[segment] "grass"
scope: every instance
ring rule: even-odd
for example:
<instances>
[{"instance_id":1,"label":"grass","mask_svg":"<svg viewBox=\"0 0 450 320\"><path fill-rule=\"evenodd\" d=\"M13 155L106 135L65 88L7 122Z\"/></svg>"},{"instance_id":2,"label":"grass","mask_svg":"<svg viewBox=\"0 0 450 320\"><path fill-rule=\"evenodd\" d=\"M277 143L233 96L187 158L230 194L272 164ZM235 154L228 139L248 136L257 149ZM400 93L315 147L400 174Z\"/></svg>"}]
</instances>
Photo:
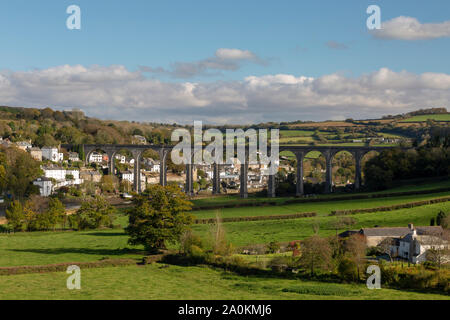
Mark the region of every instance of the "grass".
<instances>
[{"instance_id":1,"label":"grass","mask_svg":"<svg viewBox=\"0 0 450 320\"><path fill-rule=\"evenodd\" d=\"M450 120L450 113L446 113L448 114L438 114L422 115L414 116L410 118L400 121L402 122L425 122L429 119L437 121L449 122Z\"/></svg>"},{"instance_id":2,"label":"grass","mask_svg":"<svg viewBox=\"0 0 450 320\"><path fill-rule=\"evenodd\" d=\"M128 237L121 228L116 230L99 230L80 232L45 232L19 233L8 235L0 234L0 266L42 265L66 262L81 262L96 261L105 257L114 258L132 258L138 260L143 256L143 248L131 246L127 244ZM336 232L330 225L336 218L323 215L318 217L287 220L229 223L224 223L228 239L237 246L275 241L281 242L302 239L313 234L313 224L319 223L321 227L319 233L325 236L332 235ZM428 225L431 218L436 216L439 210L450 211L450 202L394 211L351 215L359 222L352 229L363 227L384 226L405 226L411 222L417 225ZM209 237L209 225L194 225L193 230L205 239ZM270 208L252 208L260 214L259 209L271 209L273 213L282 207L272 207ZM122 226L126 225L126 216L120 216L118 221Z\"/></svg>"},{"instance_id":3,"label":"grass","mask_svg":"<svg viewBox=\"0 0 450 320\"><path fill-rule=\"evenodd\" d=\"M223 225L226 231L228 240L237 246L241 246L253 244L266 244L273 241L280 242L286 242L296 240L301 240L314 234L313 225L317 224L320 226L319 233L322 236L328 236L335 235L336 231L333 227L332 223L336 221L336 217L326 216L322 215L317 217L288 220L259 221L224 223ZM405 226L409 223L419 226L425 226L429 225L431 217L436 217L437 213L441 210L448 212L450 209L450 203L448 202L407 209L384 212L369 213L350 215L358 222L353 226L347 228L349 229L357 229L365 227L373 227L377 225L386 227ZM194 225L193 230L202 237L206 239L209 238L210 226L206 225ZM340 232L346 230L346 229L337 230Z\"/></svg>"},{"instance_id":4,"label":"grass","mask_svg":"<svg viewBox=\"0 0 450 320\"><path fill-rule=\"evenodd\" d=\"M249 198L245 199L241 199L239 195L233 194L235 195L229 195L213 196L206 198L201 198L192 200L195 206L200 207L212 206L250 202L276 202L280 204L284 203L285 201L294 199L294 197L283 197L271 198L263 197L253 194L249 194ZM381 194L397 192L419 191L450 187L450 180L442 181L425 181L419 180L412 182L408 182L405 184L397 186L387 190L376 192L372 192L372 194ZM327 195L318 195L319 198L340 197L340 196L345 197L352 194L335 194ZM367 193L359 193L362 194L369 194Z\"/></svg>"},{"instance_id":5,"label":"grass","mask_svg":"<svg viewBox=\"0 0 450 320\"><path fill-rule=\"evenodd\" d=\"M315 212L319 215L326 215L330 213L334 210L344 210L373 208L382 206L386 206L403 203L432 199L450 195L450 191L446 192L424 195L415 195L396 197L354 200L338 201L301 203L295 204L284 205L281 203L276 206L252 207L231 208L216 210L200 210L191 212L199 219L212 218L216 216L217 210L222 218L231 217L257 216L289 214L307 212Z\"/></svg>"},{"instance_id":6,"label":"grass","mask_svg":"<svg viewBox=\"0 0 450 320\"><path fill-rule=\"evenodd\" d=\"M138 259L142 257L142 248L129 246L127 243L128 237L122 229L116 230L100 230L81 232L47 232L17 233L13 235L0 235L0 266L45 265L66 262L82 262L95 261L105 257L114 258L134 258Z\"/></svg>"},{"instance_id":7,"label":"grass","mask_svg":"<svg viewBox=\"0 0 450 320\"><path fill-rule=\"evenodd\" d=\"M314 136L315 131L309 130L280 130L280 138L293 137L311 137L313 134Z\"/></svg>"},{"instance_id":8,"label":"grass","mask_svg":"<svg viewBox=\"0 0 450 320\"><path fill-rule=\"evenodd\" d=\"M146 266L133 266L98 269L87 269L81 271L81 290L67 290L66 285L68 274L61 273L34 274L11 276L0 276L0 299L43 299L47 300L62 299L109 299L114 300L138 299L203 300L213 299L238 300L278 299L289 300L334 299L369 299L373 300L384 299L407 299L434 300L449 299L449 296L394 290L390 289L370 290L363 285L358 285L327 283L289 279L249 276L241 276L205 267L190 267L170 266L163 268L161 264L155 264Z\"/></svg>"}]
</instances>

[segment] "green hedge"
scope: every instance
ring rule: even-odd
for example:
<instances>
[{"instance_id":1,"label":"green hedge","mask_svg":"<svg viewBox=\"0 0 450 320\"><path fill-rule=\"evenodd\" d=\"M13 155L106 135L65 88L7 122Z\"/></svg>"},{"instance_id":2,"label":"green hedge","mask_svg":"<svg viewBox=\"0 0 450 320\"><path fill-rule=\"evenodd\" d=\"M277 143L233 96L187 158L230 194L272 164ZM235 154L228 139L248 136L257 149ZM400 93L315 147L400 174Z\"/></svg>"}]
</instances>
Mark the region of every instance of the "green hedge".
<instances>
[{"instance_id":1,"label":"green hedge","mask_svg":"<svg viewBox=\"0 0 450 320\"><path fill-rule=\"evenodd\" d=\"M360 213L369 213L398 210L406 208L410 208L427 205L446 202L450 201L450 197L440 198L420 201L400 204L388 206L379 207L366 209L342 210L332 211L328 216L345 215L350 215Z\"/></svg>"},{"instance_id":2,"label":"green hedge","mask_svg":"<svg viewBox=\"0 0 450 320\"><path fill-rule=\"evenodd\" d=\"M224 218L220 220L223 222L237 222L252 221L273 220L294 219L318 216L316 212L306 212L304 213L300 213L280 215L257 216L241 217L234 217ZM196 219L194 224L212 224L216 222L216 218L211 218L207 219Z\"/></svg>"},{"instance_id":3,"label":"green hedge","mask_svg":"<svg viewBox=\"0 0 450 320\"><path fill-rule=\"evenodd\" d=\"M24 266L4 267L0 267L0 275L14 275L23 274L38 273L61 272L65 272L68 266L75 265L82 269L111 267L131 265L136 265L136 260L130 259L107 259L98 261L90 262L84 262L64 263L48 265L36 266ZM163 256L155 256L155 261L161 259Z\"/></svg>"}]
</instances>

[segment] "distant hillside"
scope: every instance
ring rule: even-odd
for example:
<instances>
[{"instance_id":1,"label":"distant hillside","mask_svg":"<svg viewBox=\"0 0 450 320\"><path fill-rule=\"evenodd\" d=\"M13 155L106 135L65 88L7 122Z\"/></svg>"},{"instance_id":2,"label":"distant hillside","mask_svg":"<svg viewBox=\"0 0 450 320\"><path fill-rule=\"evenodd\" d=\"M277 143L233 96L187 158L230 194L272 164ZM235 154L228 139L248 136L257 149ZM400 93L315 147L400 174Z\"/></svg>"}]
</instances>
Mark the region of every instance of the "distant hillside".
<instances>
[{"instance_id":1,"label":"distant hillside","mask_svg":"<svg viewBox=\"0 0 450 320\"><path fill-rule=\"evenodd\" d=\"M134 136L144 136L149 144L170 144L171 131L176 128L182 127L192 129L192 126L183 126L175 124L149 123L101 120L85 116L81 110L59 111L48 108L43 109L33 108L10 107L2 106L0 110L0 137L7 138L13 142L27 140L37 146L55 146L61 143L74 144L129 144L134 142ZM299 121L278 123L272 122L239 126L218 126L223 131L228 128L269 128L277 128L281 130L281 143L302 145L307 144L365 144L378 139L378 143L398 143L402 140L414 139L420 142L425 140L428 136L432 127L449 127L450 115L445 108L430 108L394 116L390 115L377 119L359 120L349 119L342 121L305 122Z\"/></svg>"},{"instance_id":2,"label":"distant hillside","mask_svg":"<svg viewBox=\"0 0 450 320\"><path fill-rule=\"evenodd\" d=\"M171 132L176 125L172 125L152 123L142 123L123 121L105 121L93 118L86 117L83 112L78 110L68 111L56 111L49 108L44 109L8 107L0 107L0 137L7 138L13 141L31 140L33 144L41 147L46 145L51 146L58 145L59 143L80 144L107 144L114 143L121 144L132 143L134 135L144 136L148 142L158 144L166 144L170 142L170 136Z\"/></svg>"}]
</instances>

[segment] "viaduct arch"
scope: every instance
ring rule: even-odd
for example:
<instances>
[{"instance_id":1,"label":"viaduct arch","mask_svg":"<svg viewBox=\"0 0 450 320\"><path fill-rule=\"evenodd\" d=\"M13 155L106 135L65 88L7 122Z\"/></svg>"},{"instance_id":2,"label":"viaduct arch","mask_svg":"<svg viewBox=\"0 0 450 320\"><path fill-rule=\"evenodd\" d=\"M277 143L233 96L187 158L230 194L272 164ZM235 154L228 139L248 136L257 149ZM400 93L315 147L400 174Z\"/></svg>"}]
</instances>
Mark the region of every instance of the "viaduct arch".
<instances>
[{"instance_id":1,"label":"viaduct arch","mask_svg":"<svg viewBox=\"0 0 450 320\"><path fill-rule=\"evenodd\" d=\"M301 197L304 193L303 178L304 174L303 169L303 164L305 156L312 151L319 151L325 157L326 163L326 193L331 193L333 184L332 177L332 161L334 156L341 151L346 151L352 154L355 162L355 189L360 190L362 183L362 160L365 155L372 151L381 151L395 147L347 146L279 146L279 152L285 151L289 151L293 153L297 159L296 178L296 195ZM160 185L167 186L167 156L174 146L156 145L114 145L92 144L85 144L83 147L85 155L84 163L88 163L92 152L99 150L103 150L108 156L108 170L110 174L114 174L114 157L119 150L128 150L132 155L135 161L134 170L134 178L133 189L137 192L142 192L142 188L140 178L140 162L143 152L147 150L153 150L159 153L160 159ZM243 199L248 197L247 183L248 163L241 164L240 177L240 195ZM189 195L193 195L193 164L186 164L186 177L185 192ZM213 194L220 194L220 164L213 163ZM268 197L276 197L275 177L271 174L268 181ZM65 144L60 146L68 150L72 149L72 145Z\"/></svg>"}]
</instances>

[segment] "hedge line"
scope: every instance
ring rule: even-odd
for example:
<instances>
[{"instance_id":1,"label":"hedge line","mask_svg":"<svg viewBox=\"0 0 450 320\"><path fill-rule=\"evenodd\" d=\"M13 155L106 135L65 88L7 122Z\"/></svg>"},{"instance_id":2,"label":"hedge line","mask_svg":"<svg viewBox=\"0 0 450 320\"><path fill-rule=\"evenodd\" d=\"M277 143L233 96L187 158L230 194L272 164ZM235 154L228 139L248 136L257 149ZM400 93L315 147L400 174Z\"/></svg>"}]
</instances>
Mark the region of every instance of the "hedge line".
<instances>
[{"instance_id":1,"label":"hedge line","mask_svg":"<svg viewBox=\"0 0 450 320\"><path fill-rule=\"evenodd\" d=\"M345 215L349 215L359 213L372 213L377 212L390 211L407 208L411 208L421 206L433 204L446 202L450 201L450 197L443 197L445 198L440 198L428 200L399 204L388 206L379 207L366 209L342 210L332 211L328 216Z\"/></svg>"},{"instance_id":2,"label":"hedge line","mask_svg":"<svg viewBox=\"0 0 450 320\"><path fill-rule=\"evenodd\" d=\"M329 202L336 201L359 200L366 199L383 198L403 196L416 195L423 195L427 194L440 193L450 191L450 187L444 187L446 188L441 188L426 190L414 191L394 192L390 193L368 194L357 194L346 196L339 196L323 198L301 198L297 199L287 200L283 202L272 201L268 201L258 202L260 201L242 203L242 202L231 203L222 205L200 206L194 206L193 209L198 211L205 210L225 209L230 208L252 207L269 206L273 206L281 203L286 204L293 204L315 202Z\"/></svg>"},{"instance_id":3,"label":"hedge line","mask_svg":"<svg viewBox=\"0 0 450 320\"><path fill-rule=\"evenodd\" d=\"M84 262L64 263L47 265L35 266L24 266L4 267L0 267L0 275L14 275L23 274L38 273L61 272L65 272L68 266L75 265L82 269L111 267L132 265L136 265L137 261L132 259L107 259L98 261L90 262ZM158 256L155 256L155 261L161 260L162 255Z\"/></svg>"},{"instance_id":4,"label":"hedge line","mask_svg":"<svg viewBox=\"0 0 450 320\"><path fill-rule=\"evenodd\" d=\"M300 218L313 217L318 214L315 212L305 212L303 213L288 214L280 215L257 216L241 217L234 217L224 218L220 220L223 222L238 222L253 221L272 220L295 219ZM216 222L216 218L211 218L207 219L196 219L194 224L212 224Z\"/></svg>"}]
</instances>

